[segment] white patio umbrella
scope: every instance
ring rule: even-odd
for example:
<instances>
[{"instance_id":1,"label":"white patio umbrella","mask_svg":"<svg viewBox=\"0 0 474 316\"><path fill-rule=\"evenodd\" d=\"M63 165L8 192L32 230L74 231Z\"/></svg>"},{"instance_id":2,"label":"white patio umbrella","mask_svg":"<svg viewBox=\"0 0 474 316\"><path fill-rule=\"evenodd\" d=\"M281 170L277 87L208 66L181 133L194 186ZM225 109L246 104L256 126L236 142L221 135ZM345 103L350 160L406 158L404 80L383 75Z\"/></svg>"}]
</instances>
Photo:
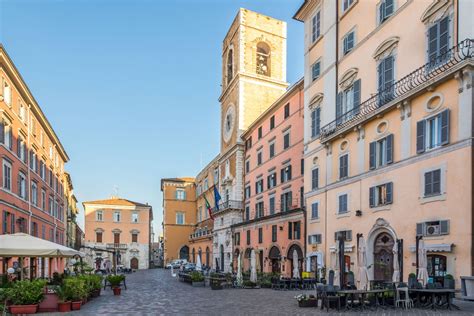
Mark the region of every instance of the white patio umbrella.
<instances>
[{"instance_id":1,"label":"white patio umbrella","mask_svg":"<svg viewBox=\"0 0 474 316\"><path fill-rule=\"evenodd\" d=\"M333 258L334 258L333 262L334 280L334 285L340 286L339 273L339 250L338 245L336 245L335 250Z\"/></svg>"},{"instance_id":2,"label":"white patio umbrella","mask_svg":"<svg viewBox=\"0 0 474 316\"><path fill-rule=\"evenodd\" d=\"M239 252L238 259L238 263L237 276L236 283L237 281L237 286L242 286L242 282L243 278L242 273L242 268L241 255Z\"/></svg>"},{"instance_id":3,"label":"white patio umbrella","mask_svg":"<svg viewBox=\"0 0 474 316\"><path fill-rule=\"evenodd\" d=\"M251 268L250 281L254 283L258 282L257 281L256 261L256 259L255 250L252 249L251 254Z\"/></svg>"},{"instance_id":4,"label":"white patio umbrella","mask_svg":"<svg viewBox=\"0 0 474 316\"><path fill-rule=\"evenodd\" d=\"M196 264L196 271L202 271L202 267L201 256L202 255L198 254Z\"/></svg>"},{"instance_id":5,"label":"white patio umbrella","mask_svg":"<svg viewBox=\"0 0 474 316\"><path fill-rule=\"evenodd\" d=\"M358 285L359 285L358 289L361 290L367 290L369 285L369 278L367 266L367 251L365 241L363 237L359 237L358 258Z\"/></svg>"},{"instance_id":6,"label":"white patio umbrella","mask_svg":"<svg viewBox=\"0 0 474 316\"><path fill-rule=\"evenodd\" d=\"M300 275L298 263L298 254L296 250L294 250L293 253L293 278L295 279L299 279L300 277Z\"/></svg>"},{"instance_id":7,"label":"white patio umbrella","mask_svg":"<svg viewBox=\"0 0 474 316\"><path fill-rule=\"evenodd\" d=\"M425 245L423 240L419 240L418 253L418 263L419 261L418 274L417 279L424 285L426 285L428 281L427 261L427 257Z\"/></svg>"},{"instance_id":8,"label":"white patio umbrella","mask_svg":"<svg viewBox=\"0 0 474 316\"><path fill-rule=\"evenodd\" d=\"M398 245L396 241L395 243L392 251L393 253L393 266L394 270L393 274L392 281L393 282L395 283L400 281L400 270L398 252Z\"/></svg>"}]
</instances>

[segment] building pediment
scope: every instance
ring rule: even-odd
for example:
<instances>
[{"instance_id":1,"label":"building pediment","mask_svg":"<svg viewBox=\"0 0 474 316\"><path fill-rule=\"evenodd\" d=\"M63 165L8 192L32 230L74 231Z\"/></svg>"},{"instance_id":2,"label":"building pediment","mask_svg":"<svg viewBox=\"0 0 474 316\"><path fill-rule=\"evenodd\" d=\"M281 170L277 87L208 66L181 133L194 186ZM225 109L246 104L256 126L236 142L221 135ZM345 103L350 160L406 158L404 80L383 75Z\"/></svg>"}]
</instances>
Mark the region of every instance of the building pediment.
<instances>
[{"instance_id":1,"label":"building pediment","mask_svg":"<svg viewBox=\"0 0 474 316\"><path fill-rule=\"evenodd\" d=\"M394 36L385 40L378 46L373 55L373 58L378 61L379 60L384 58L390 55L397 46L400 39L398 36Z\"/></svg>"},{"instance_id":2,"label":"building pediment","mask_svg":"<svg viewBox=\"0 0 474 316\"><path fill-rule=\"evenodd\" d=\"M422 15L421 20L424 23L431 23L437 20L442 17L447 13L449 9L452 4L452 0L434 0L428 7L424 12Z\"/></svg>"},{"instance_id":3,"label":"building pediment","mask_svg":"<svg viewBox=\"0 0 474 316\"><path fill-rule=\"evenodd\" d=\"M342 76L340 80L339 84L342 89L345 89L351 86L357 76L358 72L358 68L351 68L347 70L346 70Z\"/></svg>"}]
</instances>

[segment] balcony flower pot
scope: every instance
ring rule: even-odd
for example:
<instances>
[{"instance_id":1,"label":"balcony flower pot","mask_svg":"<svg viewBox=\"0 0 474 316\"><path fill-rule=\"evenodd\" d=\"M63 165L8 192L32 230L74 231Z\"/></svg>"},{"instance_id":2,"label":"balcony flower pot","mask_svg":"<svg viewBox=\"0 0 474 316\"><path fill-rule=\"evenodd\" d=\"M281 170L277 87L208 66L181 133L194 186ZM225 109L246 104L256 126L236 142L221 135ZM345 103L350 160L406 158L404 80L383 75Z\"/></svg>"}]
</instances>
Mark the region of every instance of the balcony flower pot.
<instances>
[{"instance_id":1,"label":"balcony flower pot","mask_svg":"<svg viewBox=\"0 0 474 316\"><path fill-rule=\"evenodd\" d=\"M79 310L81 309L82 301L73 301L71 304L71 310Z\"/></svg>"},{"instance_id":2,"label":"balcony flower pot","mask_svg":"<svg viewBox=\"0 0 474 316\"><path fill-rule=\"evenodd\" d=\"M61 312L70 312L71 310L71 302L69 301L65 302L58 302L58 311Z\"/></svg>"},{"instance_id":3,"label":"balcony flower pot","mask_svg":"<svg viewBox=\"0 0 474 316\"><path fill-rule=\"evenodd\" d=\"M12 305L10 306L10 310L11 314L34 314L36 313L38 308L38 304L33 304L35 305Z\"/></svg>"},{"instance_id":4,"label":"balcony flower pot","mask_svg":"<svg viewBox=\"0 0 474 316\"><path fill-rule=\"evenodd\" d=\"M121 288L119 287L113 287L112 289L115 296L117 296L121 295Z\"/></svg>"}]
</instances>

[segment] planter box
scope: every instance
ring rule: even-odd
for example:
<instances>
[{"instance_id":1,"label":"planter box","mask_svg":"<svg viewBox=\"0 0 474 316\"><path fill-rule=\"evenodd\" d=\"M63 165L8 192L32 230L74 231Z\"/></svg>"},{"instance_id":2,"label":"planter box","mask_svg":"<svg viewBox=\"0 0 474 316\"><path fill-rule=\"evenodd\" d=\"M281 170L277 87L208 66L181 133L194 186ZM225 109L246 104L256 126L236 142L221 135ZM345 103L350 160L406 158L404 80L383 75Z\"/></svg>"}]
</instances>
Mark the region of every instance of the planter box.
<instances>
[{"instance_id":1,"label":"planter box","mask_svg":"<svg viewBox=\"0 0 474 316\"><path fill-rule=\"evenodd\" d=\"M57 311L58 303L59 299L56 293L45 293L44 298L44 300L39 304L38 308L38 312L42 313L47 312L55 312Z\"/></svg>"},{"instance_id":2,"label":"planter box","mask_svg":"<svg viewBox=\"0 0 474 316\"><path fill-rule=\"evenodd\" d=\"M303 300L298 302L299 307L304 307L302 308L309 307L318 307L318 299L314 298L315 299L309 299Z\"/></svg>"},{"instance_id":3,"label":"planter box","mask_svg":"<svg viewBox=\"0 0 474 316\"><path fill-rule=\"evenodd\" d=\"M74 303L74 300L71 304L71 310L79 310L81 309L82 301L75 301Z\"/></svg>"},{"instance_id":4,"label":"planter box","mask_svg":"<svg viewBox=\"0 0 474 316\"><path fill-rule=\"evenodd\" d=\"M61 312L70 312L71 310L71 302L59 302L58 305L58 311Z\"/></svg>"},{"instance_id":5,"label":"planter box","mask_svg":"<svg viewBox=\"0 0 474 316\"><path fill-rule=\"evenodd\" d=\"M192 282L192 286L195 287L203 287L205 286L205 282L203 281L199 281L201 282Z\"/></svg>"},{"instance_id":6,"label":"planter box","mask_svg":"<svg viewBox=\"0 0 474 316\"><path fill-rule=\"evenodd\" d=\"M461 298L464 300L474 300L474 276L461 276Z\"/></svg>"},{"instance_id":7,"label":"planter box","mask_svg":"<svg viewBox=\"0 0 474 316\"><path fill-rule=\"evenodd\" d=\"M38 304L34 305L12 305L10 306L10 310L11 314L34 314L37 312L38 308Z\"/></svg>"}]
</instances>

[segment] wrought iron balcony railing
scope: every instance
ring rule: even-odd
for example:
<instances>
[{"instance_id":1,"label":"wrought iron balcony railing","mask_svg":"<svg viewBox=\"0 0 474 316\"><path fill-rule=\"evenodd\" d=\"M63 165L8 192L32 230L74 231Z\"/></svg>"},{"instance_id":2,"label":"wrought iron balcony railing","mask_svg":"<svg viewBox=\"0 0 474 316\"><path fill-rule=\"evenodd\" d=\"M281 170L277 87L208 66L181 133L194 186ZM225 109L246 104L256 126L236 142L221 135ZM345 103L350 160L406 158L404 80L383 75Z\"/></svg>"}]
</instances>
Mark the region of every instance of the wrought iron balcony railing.
<instances>
[{"instance_id":1,"label":"wrought iron balcony railing","mask_svg":"<svg viewBox=\"0 0 474 316\"><path fill-rule=\"evenodd\" d=\"M128 248L127 244L121 243L107 243L106 246L107 249L120 249L124 250Z\"/></svg>"},{"instance_id":2,"label":"wrought iron balcony railing","mask_svg":"<svg viewBox=\"0 0 474 316\"><path fill-rule=\"evenodd\" d=\"M377 110L397 99L401 99L412 90L434 79L463 61L474 57L474 40L470 39L466 39L446 51L406 76L381 90L355 108L344 113L328 124L322 127L320 135L321 139L325 139L335 132L362 120Z\"/></svg>"},{"instance_id":3,"label":"wrought iron balcony railing","mask_svg":"<svg viewBox=\"0 0 474 316\"><path fill-rule=\"evenodd\" d=\"M201 237L212 236L212 230L204 230L202 231L198 231L192 234L190 234L190 239L200 238Z\"/></svg>"},{"instance_id":4,"label":"wrought iron balcony railing","mask_svg":"<svg viewBox=\"0 0 474 316\"><path fill-rule=\"evenodd\" d=\"M216 207L214 207L212 211L214 213L230 209L241 210L243 210L243 202L241 201L229 200L220 203L218 208Z\"/></svg>"}]
</instances>

